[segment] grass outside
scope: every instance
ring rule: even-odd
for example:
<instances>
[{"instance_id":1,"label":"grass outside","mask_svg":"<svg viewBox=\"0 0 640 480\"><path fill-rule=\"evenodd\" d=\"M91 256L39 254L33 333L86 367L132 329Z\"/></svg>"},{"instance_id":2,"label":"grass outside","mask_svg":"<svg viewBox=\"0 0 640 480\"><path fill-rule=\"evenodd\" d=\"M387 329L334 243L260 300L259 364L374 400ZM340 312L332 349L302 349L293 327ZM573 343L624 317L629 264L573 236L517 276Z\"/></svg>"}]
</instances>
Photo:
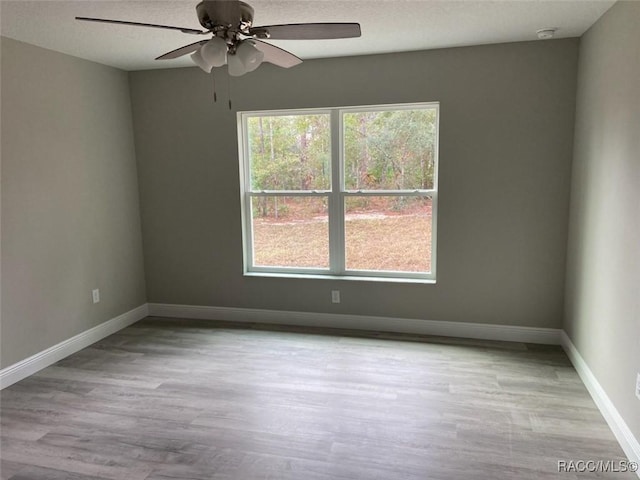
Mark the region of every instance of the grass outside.
<instances>
[{"instance_id":1,"label":"grass outside","mask_svg":"<svg viewBox=\"0 0 640 480\"><path fill-rule=\"evenodd\" d=\"M423 272L431 270L431 203L397 210L387 204L375 203L348 209L345 219L346 263L348 269L365 270ZM254 218L254 264L262 266L279 266L329 268L328 225L326 212L310 212L289 203L285 215Z\"/></svg>"},{"instance_id":2,"label":"grass outside","mask_svg":"<svg viewBox=\"0 0 640 480\"><path fill-rule=\"evenodd\" d=\"M254 264L261 266L278 266L328 268L329 264L328 229L328 223L320 220L301 222L270 222L263 219L256 219L254 223Z\"/></svg>"}]
</instances>

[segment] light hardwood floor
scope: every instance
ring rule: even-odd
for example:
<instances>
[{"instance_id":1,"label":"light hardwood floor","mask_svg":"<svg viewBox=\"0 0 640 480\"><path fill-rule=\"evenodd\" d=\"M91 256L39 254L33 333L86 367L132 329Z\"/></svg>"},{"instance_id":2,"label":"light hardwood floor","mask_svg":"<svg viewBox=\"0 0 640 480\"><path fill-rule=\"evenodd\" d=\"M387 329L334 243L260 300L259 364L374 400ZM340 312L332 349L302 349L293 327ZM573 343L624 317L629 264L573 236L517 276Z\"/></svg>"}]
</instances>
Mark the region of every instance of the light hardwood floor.
<instances>
[{"instance_id":1,"label":"light hardwood floor","mask_svg":"<svg viewBox=\"0 0 640 480\"><path fill-rule=\"evenodd\" d=\"M1 478L15 480L170 480L246 480L263 479L294 480L561 479L608 478L619 480L638 479L632 473L558 473L558 460L624 460L623 452L560 347L341 331L231 325L220 323L148 318L79 352L1 392Z\"/></svg>"}]
</instances>

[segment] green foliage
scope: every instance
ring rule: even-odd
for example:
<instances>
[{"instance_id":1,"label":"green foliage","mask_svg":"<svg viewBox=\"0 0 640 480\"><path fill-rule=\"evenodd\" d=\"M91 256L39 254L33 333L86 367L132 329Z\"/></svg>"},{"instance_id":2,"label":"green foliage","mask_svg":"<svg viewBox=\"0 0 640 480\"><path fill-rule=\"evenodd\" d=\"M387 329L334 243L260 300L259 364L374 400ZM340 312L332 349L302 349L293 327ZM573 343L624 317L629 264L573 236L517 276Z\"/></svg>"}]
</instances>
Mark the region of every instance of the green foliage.
<instances>
[{"instance_id":1,"label":"green foliage","mask_svg":"<svg viewBox=\"0 0 640 480\"><path fill-rule=\"evenodd\" d=\"M251 164L251 187L256 190L324 190L330 188L330 138L329 115L325 114L305 115L254 117L248 119L249 152Z\"/></svg>"},{"instance_id":2,"label":"green foliage","mask_svg":"<svg viewBox=\"0 0 640 480\"><path fill-rule=\"evenodd\" d=\"M344 115L345 185L347 189L358 190L378 190L429 189L434 187L434 175L436 112L433 108L422 110L407 110L348 113Z\"/></svg>"}]
</instances>

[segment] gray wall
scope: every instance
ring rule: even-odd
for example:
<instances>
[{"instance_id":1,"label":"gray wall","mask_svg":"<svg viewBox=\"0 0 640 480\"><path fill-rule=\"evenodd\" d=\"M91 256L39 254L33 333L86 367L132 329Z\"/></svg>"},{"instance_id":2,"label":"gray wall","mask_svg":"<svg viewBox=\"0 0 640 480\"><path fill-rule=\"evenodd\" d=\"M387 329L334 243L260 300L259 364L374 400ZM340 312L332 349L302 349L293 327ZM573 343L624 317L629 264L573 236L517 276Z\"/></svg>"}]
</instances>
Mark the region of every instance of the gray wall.
<instances>
[{"instance_id":1,"label":"gray wall","mask_svg":"<svg viewBox=\"0 0 640 480\"><path fill-rule=\"evenodd\" d=\"M640 402L634 395L635 375L640 372L640 41L640 2L618 2L582 38L580 48L574 161L573 168L567 284L565 330L604 389L636 437L640 440Z\"/></svg>"},{"instance_id":2,"label":"gray wall","mask_svg":"<svg viewBox=\"0 0 640 480\"><path fill-rule=\"evenodd\" d=\"M1 41L2 227L1 263L2 267L1 367L6 367L146 302L137 180L128 79L125 72L18 42L4 37ZM91 298L91 288L100 288L102 302L93 306Z\"/></svg>"},{"instance_id":3,"label":"gray wall","mask_svg":"<svg viewBox=\"0 0 640 480\"><path fill-rule=\"evenodd\" d=\"M564 280L578 41L572 39L309 61L287 71L266 64L251 74L230 81L234 110L269 109L427 101L441 101L439 222L438 227L438 277L436 285L337 280L253 278L243 277L236 123L235 111L227 109L228 87L226 75L216 74L219 103L212 103L212 78L196 68L133 72L130 77L139 178L148 300L152 302L327 312L560 328L563 314ZM342 304L331 305L329 291L336 288L342 290Z\"/></svg>"}]
</instances>

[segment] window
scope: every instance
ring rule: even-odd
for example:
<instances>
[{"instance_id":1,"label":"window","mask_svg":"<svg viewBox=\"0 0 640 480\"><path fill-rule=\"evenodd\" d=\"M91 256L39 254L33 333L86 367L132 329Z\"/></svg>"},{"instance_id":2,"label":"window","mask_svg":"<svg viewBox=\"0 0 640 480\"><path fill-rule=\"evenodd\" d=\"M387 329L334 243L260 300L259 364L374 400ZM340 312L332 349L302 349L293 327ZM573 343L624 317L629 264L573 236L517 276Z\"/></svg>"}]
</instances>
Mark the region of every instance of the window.
<instances>
[{"instance_id":1,"label":"window","mask_svg":"<svg viewBox=\"0 0 640 480\"><path fill-rule=\"evenodd\" d=\"M438 103L411 104L301 110L238 112L245 267L246 273L321 275L349 277L378 277L435 280L435 262L437 198Z\"/></svg>"}]
</instances>

